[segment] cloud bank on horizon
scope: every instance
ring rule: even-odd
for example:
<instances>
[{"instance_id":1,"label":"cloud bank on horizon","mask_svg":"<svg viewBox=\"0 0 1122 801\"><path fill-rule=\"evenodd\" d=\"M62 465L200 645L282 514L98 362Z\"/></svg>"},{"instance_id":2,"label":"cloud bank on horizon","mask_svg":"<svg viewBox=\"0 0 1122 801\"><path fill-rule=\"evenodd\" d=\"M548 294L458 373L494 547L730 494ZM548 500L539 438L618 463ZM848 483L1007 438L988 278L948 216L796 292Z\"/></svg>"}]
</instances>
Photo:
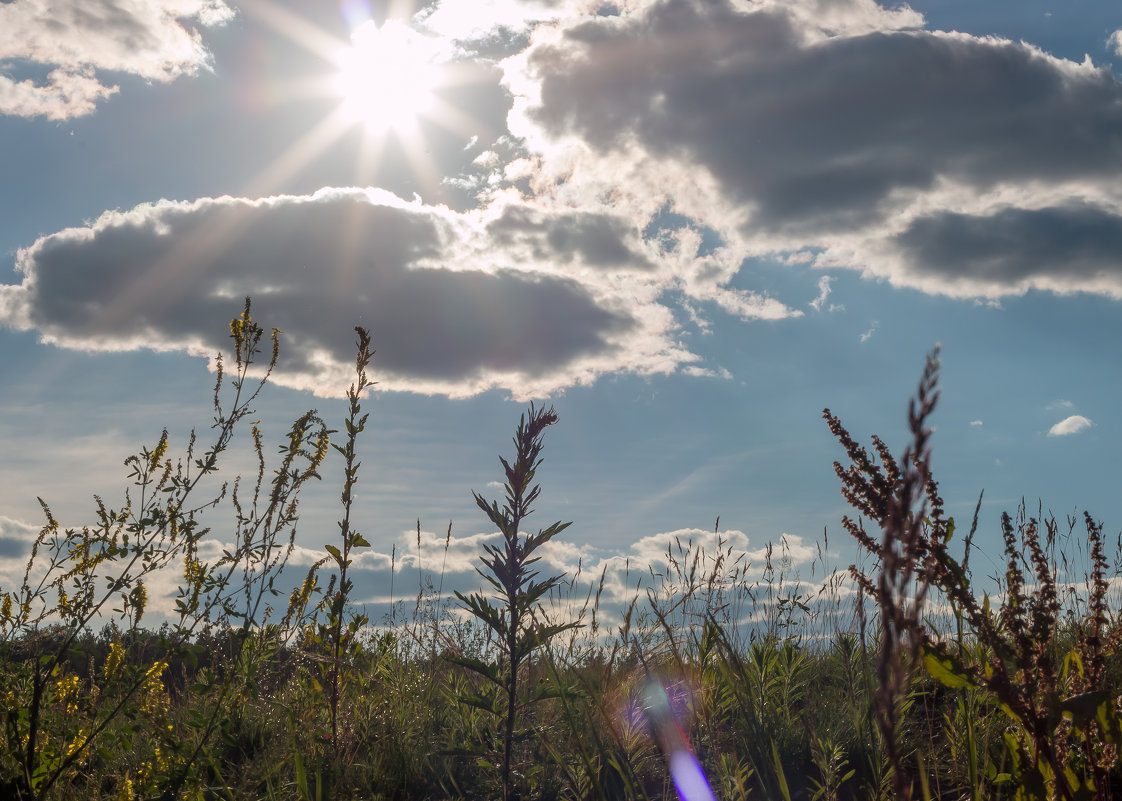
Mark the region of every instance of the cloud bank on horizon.
<instances>
[{"instance_id":1,"label":"cloud bank on horizon","mask_svg":"<svg viewBox=\"0 0 1122 801\"><path fill-rule=\"evenodd\" d=\"M461 212L368 189L326 188L314 194L154 202L42 237L16 256L22 283L0 287L0 320L65 347L101 349L158 348L211 354L242 295L252 294L260 317L290 333L278 382L331 395L344 391L352 360L349 323L372 327L386 389L464 396L499 387L518 398L541 397L618 372L728 375L719 365L700 364L683 333L705 330L704 315L727 314L745 320L798 318L798 306L828 312L829 279L819 282L819 297L784 301L733 284L750 276L750 258L771 258L800 269L847 270L935 295L993 300L1034 290L1122 297L1122 86L1107 68L1056 58L1026 43L925 29L923 17L905 6L886 9L869 0L632 0L624 3L520 4L527 38L499 66L511 102L507 131L456 181L474 190L475 207ZM0 59L59 65L59 80L90 81L103 68L163 81L207 66L199 33L181 22L219 23L233 13L219 1L171 0L98 17L97 36L51 50L0 39ZM440 4L417 23L457 33L463 61L492 52L496 31L455 20ZM13 0L0 13L20 22L21 42L47 41L33 20L49 0ZM86 113L109 88L79 103L46 86L41 113L63 118ZM127 60L118 45L132 28L147 33L145 59ZM0 85L0 111L18 115L20 108L8 84Z\"/></svg>"},{"instance_id":2,"label":"cloud bank on horizon","mask_svg":"<svg viewBox=\"0 0 1122 801\"><path fill-rule=\"evenodd\" d=\"M627 606L634 601L645 602L649 589L655 602L680 599L689 590L702 596L705 584L710 592L760 591L761 599L771 590L810 601L821 588L829 587L835 599L851 596L855 590L844 571L833 570L827 565L832 557L795 535L783 533L775 541L756 543L740 529L716 532L690 528L645 536L616 553L555 538L541 548L542 572L564 574L572 581L562 611L574 618L582 603L595 592L601 605L601 622L620 621ZM390 552L368 548L354 554L351 570L357 586L369 589L354 600L368 608L378 623L393 603L409 607L423 600L417 597L417 585L438 584L445 600L456 590L469 591L477 588L478 555L483 545L502 537L498 531L461 536L424 530L400 532ZM18 587L23 580L30 546L41 534L36 527L0 515L0 586ZM172 565L146 577L151 616L174 618L175 603L182 581L182 565ZM297 585L309 569L323 561L324 551L296 544L288 555L289 581ZM215 539L201 540L198 555L204 562L218 559L237 546ZM35 582L43 575L44 563L34 565L30 578ZM395 597L392 592L395 582L404 589Z\"/></svg>"}]
</instances>

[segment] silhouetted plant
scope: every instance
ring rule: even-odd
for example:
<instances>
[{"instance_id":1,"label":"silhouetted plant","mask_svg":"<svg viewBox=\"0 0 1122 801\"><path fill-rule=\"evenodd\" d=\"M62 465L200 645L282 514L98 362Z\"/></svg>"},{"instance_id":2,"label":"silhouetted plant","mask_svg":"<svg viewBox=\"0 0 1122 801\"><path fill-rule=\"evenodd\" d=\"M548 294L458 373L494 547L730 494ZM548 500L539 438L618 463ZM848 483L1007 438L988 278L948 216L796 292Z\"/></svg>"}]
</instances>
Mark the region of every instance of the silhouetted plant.
<instances>
[{"instance_id":1,"label":"silhouetted plant","mask_svg":"<svg viewBox=\"0 0 1122 801\"><path fill-rule=\"evenodd\" d=\"M356 443L358 435L364 430L369 414L362 414L360 398L365 391L375 383L368 378L366 371L373 357L369 331L357 326L356 381L350 385L347 393L349 410L345 423L346 436L345 445L331 445L344 459L344 481L340 498L344 513L339 523L342 548L329 544L325 548L335 563L338 579L335 591L325 601L327 608L326 636L331 650L327 684L328 700L330 708L332 743L337 761L340 754L338 723L338 709L346 657L360 648L359 634L369 619L363 614L353 614L347 619L346 611L353 585L348 573L354 549L369 547L370 543L352 526L353 492L357 480L360 463L357 458Z\"/></svg>"},{"instance_id":2,"label":"silhouetted plant","mask_svg":"<svg viewBox=\"0 0 1122 801\"><path fill-rule=\"evenodd\" d=\"M521 527L540 494L540 485L532 485L539 464L544 429L559 419L553 409L537 409L533 405L521 418L514 438L515 456L512 463L501 457L505 478L506 500L503 506L473 492L476 502L503 537L501 546L484 545L485 554L482 561L487 570L476 570L495 589L492 595L455 593L464 608L489 628L497 638L498 658L490 662L468 657L460 657L454 660L478 674L487 683L482 689L462 696L465 702L502 719L501 779L504 799L514 799L517 794L512 775L512 757L516 734L515 727L522 703L519 696L521 671L530 657L560 633L578 627L580 622L550 623L537 615L539 602L564 579L563 574L539 580L539 572L531 567L540 557L534 555L539 548L571 524L556 522L535 534L521 534ZM551 692L541 684L529 700L542 700Z\"/></svg>"},{"instance_id":3,"label":"silhouetted plant","mask_svg":"<svg viewBox=\"0 0 1122 801\"><path fill-rule=\"evenodd\" d=\"M948 688L980 694L1008 720L1003 739L1012 769L1003 775L990 762L985 774L992 790L1011 784L1016 799L1109 799L1111 771L1117 768L1122 725L1113 691L1101 686L1105 654L1118 652L1116 639L1105 645L1107 581L1101 526L1084 515L1092 566L1087 581L1087 614L1074 625L1072 647L1060 650L1062 609L1052 548L1058 535L1055 518L1029 518L1021 507L1016 526L1009 514L1002 514L1001 527L1007 566L1000 609L992 610L989 597L977 598L966 565L977 519L977 508L962 564L949 554L948 545L955 531L954 518L947 518L931 470L925 423L937 400L937 354L932 354L908 414L914 441L898 464L880 439L873 437L879 465L827 409L823 414L852 461L848 468L835 463L845 497L858 512L881 525L881 541L867 534L861 521L843 518L843 526L879 563L875 579L855 567L849 568L861 588L880 607L881 645L875 701L877 721L892 770L896 797L908 798L914 789L904 772L898 737L899 706L909 689L909 676L921 658L929 674ZM959 637L949 640L932 631L923 619L922 605L930 588L940 592L954 612ZM957 746L968 752L973 795L978 796L981 777L974 760L977 744L969 740ZM962 622L969 626L969 643L963 637ZM922 768L915 778L926 781Z\"/></svg>"}]
</instances>

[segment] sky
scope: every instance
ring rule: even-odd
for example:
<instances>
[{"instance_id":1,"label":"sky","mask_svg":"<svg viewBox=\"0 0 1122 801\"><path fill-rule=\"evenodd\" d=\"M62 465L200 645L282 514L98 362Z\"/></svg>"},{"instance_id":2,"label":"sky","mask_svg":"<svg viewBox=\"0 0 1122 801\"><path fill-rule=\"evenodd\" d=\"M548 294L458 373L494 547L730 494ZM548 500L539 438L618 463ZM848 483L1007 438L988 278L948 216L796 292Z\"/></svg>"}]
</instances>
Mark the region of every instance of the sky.
<instances>
[{"instance_id":1,"label":"sky","mask_svg":"<svg viewBox=\"0 0 1122 801\"><path fill-rule=\"evenodd\" d=\"M120 506L127 483L123 459L169 430L174 454L211 424L214 354L229 351L228 323L251 295L255 319L283 331L281 360L256 408L268 441L282 442L289 422L311 407L339 428L354 362L354 325L370 328L375 350L355 520L372 547L356 562L356 599L376 612L422 571L447 573L445 587L472 587L480 545L495 539L471 492L502 498L500 456L529 402L555 406L560 422L547 431L534 525L573 521L547 552L544 566L571 574L605 572L616 599L677 540L713 549L715 535L758 570L770 542L802 580L857 558L839 522L847 510L832 463L845 456L821 418L829 407L861 442L878 433L897 454L907 445L906 410L928 354L939 343L943 397L933 418L933 467L951 515L967 522L984 490L973 566L980 583L1003 571L998 518L1023 502L1063 520L1086 509L1112 533L1122 527L1118 475L1122 262L1122 11L1113 0L919 0L909 5L857 0L341 0L1 0L0 38L0 588L14 585L42 519L40 496L66 527L91 523L94 494ZM307 566L338 536L340 465L306 493L293 564ZM223 468L229 476L251 465L245 446ZM215 553L221 552L222 510L214 511ZM154 593L166 603L174 580Z\"/></svg>"}]
</instances>

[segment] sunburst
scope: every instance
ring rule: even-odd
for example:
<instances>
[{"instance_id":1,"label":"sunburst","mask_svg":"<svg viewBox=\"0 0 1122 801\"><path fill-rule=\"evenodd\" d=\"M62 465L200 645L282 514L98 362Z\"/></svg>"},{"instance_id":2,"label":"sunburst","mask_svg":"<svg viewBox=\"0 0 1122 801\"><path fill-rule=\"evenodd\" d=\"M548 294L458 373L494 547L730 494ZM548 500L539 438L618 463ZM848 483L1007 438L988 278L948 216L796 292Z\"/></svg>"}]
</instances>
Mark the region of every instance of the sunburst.
<instances>
[{"instance_id":1,"label":"sunburst","mask_svg":"<svg viewBox=\"0 0 1122 801\"><path fill-rule=\"evenodd\" d=\"M337 58L338 72L333 81L333 88L341 98L343 115L348 120L360 123L373 132L393 131L399 134L414 131L420 118L432 112L436 106L436 93L443 83L443 74L439 67L441 43L433 37L425 36L401 22L389 20L380 27L369 21L360 25L353 33L351 45L341 50Z\"/></svg>"},{"instance_id":2,"label":"sunburst","mask_svg":"<svg viewBox=\"0 0 1122 801\"><path fill-rule=\"evenodd\" d=\"M364 131L355 167L357 180L362 183L376 175L389 139L396 139L420 186L432 188L439 184L425 138L423 120L463 135L465 142L478 132L480 123L441 95L455 84L473 80L469 71L458 69L452 58L452 43L411 24L402 0L396 13L380 25L356 14L346 15L353 28L349 42L342 40L272 0L241 0L242 9L324 61L329 69L318 80L309 75L310 94L338 99L338 103L327 116L314 121L309 129L269 163L246 190L252 194L266 194L275 190L357 127ZM367 5L361 2L343 3L344 9Z\"/></svg>"}]
</instances>

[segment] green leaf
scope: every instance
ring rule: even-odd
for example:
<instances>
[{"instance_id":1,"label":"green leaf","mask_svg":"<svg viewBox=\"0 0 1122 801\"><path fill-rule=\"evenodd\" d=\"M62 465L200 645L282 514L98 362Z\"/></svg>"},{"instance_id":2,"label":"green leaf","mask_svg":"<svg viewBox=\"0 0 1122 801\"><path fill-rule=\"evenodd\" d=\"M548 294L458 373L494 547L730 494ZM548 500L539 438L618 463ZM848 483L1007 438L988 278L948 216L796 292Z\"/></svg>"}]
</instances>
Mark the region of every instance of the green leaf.
<instances>
[{"instance_id":1,"label":"green leaf","mask_svg":"<svg viewBox=\"0 0 1122 801\"><path fill-rule=\"evenodd\" d=\"M448 656L447 661L464 667L482 676L493 683L499 686L503 686L503 680L498 667L487 663L477 658L468 656Z\"/></svg>"},{"instance_id":2,"label":"green leaf","mask_svg":"<svg viewBox=\"0 0 1122 801\"><path fill-rule=\"evenodd\" d=\"M496 693L478 692L468 692L459 696L459 701L464 704L481 710L493 715L498 716L502 714L502 710L498 706Z\"/></svg>"},{"instance_id":3,"label":"green leaf","mask_svg":"<svg viewBox=\"0 0 1122 801\"><path fill-rule=\"evenodd\" d=\"M940 682L945 686L952 689L963 688L979 689L977 683L973 680L960 661L951 654L940 654L928 646L923 646L923 661L926 669L930 676Z\"/></svg>"}]
</instances>

